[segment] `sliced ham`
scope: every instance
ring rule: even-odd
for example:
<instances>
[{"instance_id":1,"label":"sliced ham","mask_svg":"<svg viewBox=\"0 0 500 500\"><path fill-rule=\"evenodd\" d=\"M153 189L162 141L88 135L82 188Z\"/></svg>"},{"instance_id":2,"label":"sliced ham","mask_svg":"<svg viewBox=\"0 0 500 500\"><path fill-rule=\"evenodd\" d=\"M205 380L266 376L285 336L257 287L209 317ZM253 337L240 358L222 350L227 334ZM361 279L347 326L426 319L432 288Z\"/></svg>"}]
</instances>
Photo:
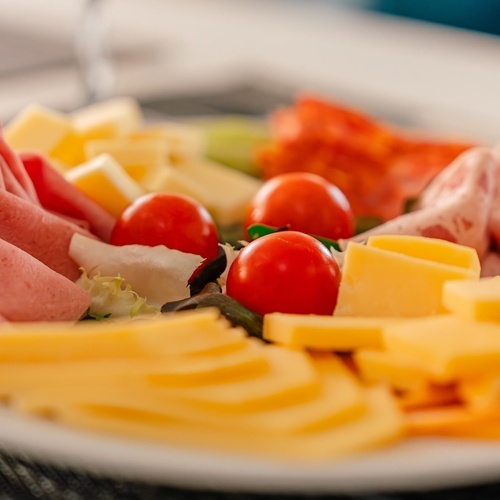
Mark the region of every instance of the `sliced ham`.
<instances>
[{"instance_id":1,"label":"sliced ham","mask_svg":"<svg viewBox=\"0 0 500 500\"><path fill-rule=\"evenodd\" d=\"M20 198L4 190L0 190L0 238L20 248L42 262L53 270L73 281L81 275L78 267L68 254L69 247L73 234L78 233L91 238L96 238L92 234L64 219L50 213L41 207Z\"/></svg>"},{"instance_id":2,"label":"sliced ham","mask_svg":"<svg viewBox=\"0 0 500 500\"><path fill-rule=\"evenodd\" d=\"M52 166L50 162L41 155L29 153L24 153L20 155L25 168L36 189L37 195L43 207L50 211L84 226L88 225L88 229L104 241L108 242L116 220L97 204L86 196L68 181ZM83 225L77 221L83 221Z\"/></svg>"},{"instance_id":3,"label":"sliced ham","mask_svg":"<svg viewBox=\"0 0 500 500\"><path fill-rule=\"evenodd\" d=\"M489 215L496 184L494 157L488 149L476 148L462 154L434 179L422 194L419 209L391 220L371 230L341 242L344 249L349 241L365 242L371 234L397 234L422 236L438 238L471 247L476 249L481 258L486 253L490 243L489 232Z\"/></svg>"},{"instance_id":4,"label":"sliced ham","mask_svg":"<svg viewBox=\"0 0 500 500\"><path fill-rule=\"evenodd\" d=\"M13 177L15 178L16 182L21 188L26 198L38 205L39 201L35 189L31 180L25 169L23 164L18 154L14 152L10 146L7 143L3 134L3 130L0 123L0 156L5 162Z\"/></svg>"},{"instance_id":5,"label":"sliced ham","mask_svg":"<svg viewBox=\"0 0 500 500\"><path fill-rule=\"evenodd\" d=\"M3 182L3 188L9 192L17 196L30 202L33 202L29 196L20 184L10 169L3 157L0 156L0 170L2 174Z\"/></svg>"},{"instance_id":6,"label":"sliced ham","mask_svg":"<svg viewBox=\"0 0 500 500\"><path fill-rule=\"evenodd\" d=\"M494 242L497 248L500 248L500 144L498 144L492 151L495 161L495 170L497 182L494 195L492 200L492 204L490 213L489 228L493 242Z\"/></svg>"},{"instance_id":7,"label":"sliced ham","mask_svg":"<svg viewBox=\"0 0 500 500\"><path fill-rule=\"evenodd\" d=\"M0 288L0 321L63 321L77 321L84 315L90 304L90 299L87 293L77 285L63 276L52 270L30 255L17 247L0 239L0 277L2 284Z\"/></svg>"}]
</instances>

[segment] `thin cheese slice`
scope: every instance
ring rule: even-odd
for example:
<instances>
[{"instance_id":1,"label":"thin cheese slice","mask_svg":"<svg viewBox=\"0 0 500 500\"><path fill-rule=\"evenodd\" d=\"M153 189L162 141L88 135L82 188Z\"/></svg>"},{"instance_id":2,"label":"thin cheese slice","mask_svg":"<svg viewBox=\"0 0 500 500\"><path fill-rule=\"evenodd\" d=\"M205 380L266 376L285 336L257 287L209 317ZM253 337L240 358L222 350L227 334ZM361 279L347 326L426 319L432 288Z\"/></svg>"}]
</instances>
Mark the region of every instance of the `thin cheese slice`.
<instances>
[{"instance_id":1,"label":"thin cheese slice","mask_svg":"<svg viewBox=\"0 0 500 500\"><path fill-rule=\"evenodd\" d=\"M390 395L382 388L378 387L365 391L366 412L361 416L342 425L334 425L316 432L291 435L272 432L268 433L216 428L208 425L203 426L186 423L179 420L154 413L109 406L89 405L61 405L57 410L58 418L68 424L98 431L178 445L227 450L247 456L251 454L262 457L273 458L304 462L322 461L361 451L365 451L394 441L402 436L403 430L402 416Z\"/></svg>"},{"instance_id":2,"label":"thin cheese slice","mask_svg":"<svg viewBox=\"0 0 500 500\"><path fill-rule=\"evenodd\" d=\"M442 288L445 281L460 279L477 279L477 272L466 269L438 263L351 242L345 253L343 271L337 304L334 315L339 316L380 316L413 317L424 316L446 312L442 302Z\"/></svg>"},{"instance_id":3,"label":"thin cheese slice","mask_svg":"<svg viewBox=\"0 0 500 500\"><path fill-rule=\"evenodd\" d=\"M429 371L436 381L451 382L461 379L478 376L496 370L500 364L500 325L495 323L480 322L465 322L455 316L440 316L418 319L387 326L384 331L384 338L387 350L394 356L405 356L413 358L422 368Z\"/></svg>"},{"instance_id":4,"label":"thin cheese slice","mask_svg":"<svg viewBox=\"0 0 500 500\"><path fill-rule=\"evenodd\" d=\"M253 408L249 412L238 413L212 410L195 406L175 398L165 398L164 394L159 398L156 390L137 386L95 386L89 385L75 391L60 387L41 387L37 389L18 391L13 398L14 406L18 409L32 413L49 413L60 405L89 405L105 407L114 407L153 413L184 422L228 430L233 429L242 432L265 432L287 434L310 432L341 424L362 416L366 409L364 393L359 384L341 361L330 355L314 361L321 378L319 392L304 400L298 399L278 408L259 411ZM249 371L246 376L251 377L256 376ZM235 380L228 372L228 379Z\"/></svg>"},{"instance_id":5,"label":"thin cheese slice","mask_svg":"<svg viewBox=\"0 0 500 500\"><path fill-rule=\"evenodd\" d=\"M0 327L0 362L19 363L55 362L80 360L152 357L204 353L227 352L244 348L248 341L244 331L237 328L230 328L227 322L221 319L217 310L208 308L200 310L182 312L155 319L145 319L112 323L98 322L84 322L77 325L52 323L9 325Z\"/></svg>"},{"instance_id":6,"label":"thin cheese slice","mask_svg":"<svg viewBox=\"0 0 500 500\"><path fill-rule=\"evenodd\" d=\"M417 236L397 235L373 235L368 238L367 242L367 246L390 251L421 259L471 270L479 276L481 267L479 257L475 249L443 240L434 238L429 238Z\"/></svg>"},{"instance_id":7,"label":"thin cheese slice","mask_svg":"<svg viewBox=\"0 0 500 500\"><path fill-rule=\"evenodd\" d=\"M273 313L265 316L264 321L263 334L265 339L277 343L293 347L315 350L324 350L349 351L361 348L382 348L382 330L384 326L394 322L394 318L339 317L313 315L306 315Z\"/></svg>"},{"instance_id":8,"label":"thin cheese slice","mask_svg":"<svg viewBox=\"0 0 500 500\"><path fill-rule=\"evenodd\" d=\"M495 408L500 409L500 369L484 375L462 380L458 385L458 391L463 401L471 410L480 412L490 410Z\"/></svg>"},{"instance_id":9,"label":"thin cheese slice","mask_svg":"<svg viewBox=\"0 0 500 500\"><path fill-rule=\"evenodd\" d=\"M44 403L44 390L59 390L58 398L69 397L83 398L86 389L92 396L104 392L109 399L111 395L124 390L125 399L132 401L131 387L138 387L142 390L149 387L184 387L222 382L255 376L266 372L268 368L267 360L259 349L250 344L247 348L227 353L207 353L196 356L167 356L160 358L116 359L92 360L52 363L0 363L0 395L14 399L19 392L32 391L39 405Z\"/></svg>"},{"instance_id":10,"label":"thin cheese slice","mask_svg":"<svg viewBox=\"0 0 500 500\"><path fill-rule=\"evenodd\" d=\"M443 302L446 308L454 314L465 320L486 321L491 321L500 322L500 277L483 278L478 281L451 281L444 284L443 293Z\"/></svg>"},{"instance_id":11,"label":"thin cheese slice","mask_svg":"<svg viewBox=\"0 0 500 500\"><path fill-rule=\"evenodd\" d=\"M404 390L419 390L427 386L430 376L427 370L424 369L420 363L416 362L414 358L410 357L383 351L367 350L360 350L354 354L354 360L361 377L368 382L386 383L397 389Z\"/></svg>"}]
</instances>

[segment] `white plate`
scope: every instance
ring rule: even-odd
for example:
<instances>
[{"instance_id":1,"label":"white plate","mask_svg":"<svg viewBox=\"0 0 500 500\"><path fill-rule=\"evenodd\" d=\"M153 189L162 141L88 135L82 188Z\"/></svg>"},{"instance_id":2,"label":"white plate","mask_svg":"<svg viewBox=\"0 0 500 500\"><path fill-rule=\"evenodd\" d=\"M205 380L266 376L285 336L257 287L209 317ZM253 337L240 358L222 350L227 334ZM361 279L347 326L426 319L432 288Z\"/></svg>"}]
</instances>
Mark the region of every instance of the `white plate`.
<instances>
[{"instance_id":1,"label":"white plate","mask_svg":"<svg viewBox=\"0 0 500 500\"><path fill-rule=\"evenodd\" d=\"M139 480L173 486L231 491L295 493L336 493L375 492L395 490L411 490L466 485L500 479L500 444L434 439L413 439L377 452L317 466L293 465L268 461L244 459L232 456L111 437L62 427L50 422L22 416L0 407L0 445L10 453L21 452L35 459L56 465L76 467L95 474L124 479Z\"/></svg>"}]
</instances>

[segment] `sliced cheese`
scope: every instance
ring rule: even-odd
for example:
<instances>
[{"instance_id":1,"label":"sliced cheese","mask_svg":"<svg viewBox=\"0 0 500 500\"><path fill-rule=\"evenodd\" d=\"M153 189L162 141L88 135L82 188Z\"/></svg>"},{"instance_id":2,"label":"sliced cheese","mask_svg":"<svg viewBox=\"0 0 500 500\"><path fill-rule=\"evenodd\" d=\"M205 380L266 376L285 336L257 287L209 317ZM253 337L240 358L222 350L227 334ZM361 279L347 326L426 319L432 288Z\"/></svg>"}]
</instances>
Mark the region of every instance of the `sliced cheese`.
<instances>
[{"instance_id":1,"label":"sliced cheese","mask_svg":"<svg viewBox=\"0 0 500 500\"><path fill-rule=\"evenodd\" d=\"M481 376L472 377L461 381L458 385L458 391L466 406L474 411L485 411L497 408L500 409L500 370L497 369L495 372L485 374Z\"/></svg>"},{"instance_id":2,"label":"sliced cheese","mask_svg":"<svg viewBox=\"0 0 500 500\"><path fill-rule=\"evenodd\" d=\"M0 326L0 362L11 363L37 363L79 360L155 357L204 353L227 352L244 348L248 341L243 330L229 327L227 321L220 319L218 310L208 308L200 310L182 312L155 319L145 319L112 323L100 322L83 322L79 324L39 323Z\"/></svg>"},{"instance_id":3,"label":"sliced cheese","mask_svg":"<svg viewBox=\"0 0 500 500\"><path fill-rule=\"evenodd\" d=\"M399 235L373 235L368 238L367 242L367 246L381 249L403 254L409 256L430 261L468 269L476 273L478 278L480 273L480 261L476 250L472 248L439 239L415 236Z\"/></svg>"},{"instance_id":4,"label":"sliced cheese","mask_svg":"<svg viewBox=\"0 0 500 500\"><path fill-rule=\"evenodd\" d=\"M141 186L132 179L121 165L108 154L102 154L87 162L66 172L66 179L74 185L81 191L112 215L117 218L133 201L145 193Z\"/></svg>"},{"instance_id":5,"label":"sliced cheese","mask_svg":"<svg viewBox=\"0 0 500 500\"><path fill-rule=\"evenodd\" d=\"M93 397L102 393L110 400L110 394L118 394L123 389L123 396L134 405L134 394L131 389L138 386L140 392L150 387L181 387L212 383L217 383L249 377L265 373L268 367L267 361L260 349L250 346L239 350L219 353L201 353L197 356L177 355L167 355L148 358L82 360L51 363L0 363L0 395L13 399L20 394L31 391L29 400L32 407L46 405L49 400L46 395L47 391L55 392L59 400L75 397L81 401L85 399L85 391Z\"/></svg>"},{"instance_id":6,"label":"sliced cheese","mask_svg":"<svg viewBox=\"0 0 500 500\"><path fill-rule=\"evenodd\" d=\"M5 137L10 146L17 151L30 151L40 153L49 156L60 146L63 141L68 140L73 134L73 128L71 122L68 117L61 113L38 105L30 105L23 110L15 117L10 122L5 129Z\"/></svg>"},{"instance_id":7,"label":"sliced cheese","mask_svg":"<svg viewBox=\"0 0 500 500\"><path fill-rule=\"evenodd\" d=\"M384 339L387 350L394 356L403 356L413 358L415 362L432 375L436 381L449 382L476 376L497 370L500 363L500 325L495 323L480 322L466 322L456 317L444 315L426 318L416 319L387 326L384 330Z\"/></svg>"},{"instance_id":8,"label":"sliced cheese","mask_svg":"<svg viewBox=\"0 0 500 500\"><path fill-rule=\"evenodd\" d=\"M500 322L500 277L484 278L477 281L452 281L444 283L443 294L443 304L452 313L465 320L488 321L495 321Z\"/></svg>"},{"instance_id":9,"label":"sliced cheese","mask_svg":"<svg viewBox=\"0 0 500 500\"><path fill-rule=\"evenodd\" d=\"M395 322L394 318L339 317L315 315L307 315L275 313L265 315L264 319L263 334L266 340L289 346L317 350L323 350L350 351L362 348L379 348L383 347L382 336L382 329L385 325Z\"/></svg>"},{"instance_id":10,"label":"sliced cheese","mask_svg":"<svg viewBox=\"0 0 500 500\"><path fill-rule=\"evenodd\" d=\"M229 413L221 409L201 408L173 397L167 398L164 393L159 397L155 389L133 385L110 385L108 376L104 384L98 385L77 386L78 390L70 390L70 384L61 385L41 386L35 389L18 391L12 401L17 409L33 413L47 413L61 405L79 405L122 408L152 413L184 422L204 426L211 426L226 430L233 429L242 432L265 432L283 434L310 432L341 424L362 416L366 409L364 393L352 374L346 369L342 362L332 356L325 357L314 361L321 379L319 392L306 399L300 398L278 408L260 410L252 408L247 412ZM256 376L249 371L247 377ZM232 374L227 373L229 379L233 380ZM205 382L212 383L212 379Z\"/></svg>"},{"instance_id":11,"label":"sliced cheese","mask_svg":"<svg viewBox=\"0 0 500 500\"><path fill-rule=\"evenodd\" d=\"M338 316L376 316L416 317L441 313L445 311L442 301L442 288L445 281L460 279L477 279L477 272L468 269L443 264L350 242L345 253L344 263L337 304L334 314Z\"/></svg>"},{"instance_id":12,"label":"sliced cheese","mask_svg":"<svg viewBox=\"0 0 500 500\"><path fill-rule=\"evenodd\" d=\"M341 425L333 425L317 431L292 435L270 432L256 432L217 428L209 425L201 426L151 412L111 406L89 405L58 405L57 417L68 424L103 432L186 446L215 448L221 450L228 450L245 455L252 454L262 457L283 459L304 462L326 460L361 451L365 451L394 441L403 435L403 419L395 403L388 392L382 388L378 387L365 391L366 409L364 414Z\"/></svg>"},{"instance_id":13,"label":"sliced cheese","mask_svg":"<svg viewBox=\"0 0 500 500\"><path fill-rule=\"evenodd\" d=\"M388 384L397 389L402 390L418 390L427 386L429 381L430 376L427 370L418 362L412 357L404 356L398 353L397 355L390 352L370 350L360 350L354 354L354 360L361 377L368 382L375 382Z\"/></svg>"}]
</instances>

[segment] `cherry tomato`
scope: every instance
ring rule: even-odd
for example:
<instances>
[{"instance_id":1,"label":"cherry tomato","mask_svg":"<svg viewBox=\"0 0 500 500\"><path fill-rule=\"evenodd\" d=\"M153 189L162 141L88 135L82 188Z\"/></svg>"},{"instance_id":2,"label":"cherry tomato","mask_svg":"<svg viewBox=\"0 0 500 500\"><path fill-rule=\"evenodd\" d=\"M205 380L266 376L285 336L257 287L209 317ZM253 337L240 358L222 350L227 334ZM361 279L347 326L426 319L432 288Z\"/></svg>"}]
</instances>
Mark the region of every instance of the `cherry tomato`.
<instances>
[{"instance_id":1,"label":"cherry tomato","mask_svg":"<svg viewBox=\"0 0 500 500\"><path fill-rule=\"evenodd\" d=\"M160 193L153 193L137 198L119 217L112 232L110 242L115 245L139 244L149 246L164 245L171 249L175 249L188 253L199 255L206 259L195 274L211 259L216 257L219 251L217 230L214 221L209 213L200 203L193 199L183 195Z\"/></svg>"},{"instance_id":2,"label":"cherry tomato","mask_svg":"<svg viewBox=\"0 0 500 500\"><path fill-rule=\"evenodd\" d=\"M227 294L251 310L262 315L273 312L331 315L335 308L341 274L337 263L324 245L309 235L293 231L283 231L261 237L251 242L241 250L229 269L226 286Z\"/></svg>"},{"instance_id":3,"label":"cherry tomato","mask_svg":"<svg viewBox=\"0 0 500 500\"><path fill-rule=\"evenodd\" d=\"M248 228L251 224L259 223L281 228L289 224L290 229L335 240L342 238L348 238L354 235L354 216L349 203L342 191L322 177L315 174L304 172L293 172L276 176L265 183L257 193L251 202L247 210L244 221L244 228Z\"/></svg>"}]
</instances>

